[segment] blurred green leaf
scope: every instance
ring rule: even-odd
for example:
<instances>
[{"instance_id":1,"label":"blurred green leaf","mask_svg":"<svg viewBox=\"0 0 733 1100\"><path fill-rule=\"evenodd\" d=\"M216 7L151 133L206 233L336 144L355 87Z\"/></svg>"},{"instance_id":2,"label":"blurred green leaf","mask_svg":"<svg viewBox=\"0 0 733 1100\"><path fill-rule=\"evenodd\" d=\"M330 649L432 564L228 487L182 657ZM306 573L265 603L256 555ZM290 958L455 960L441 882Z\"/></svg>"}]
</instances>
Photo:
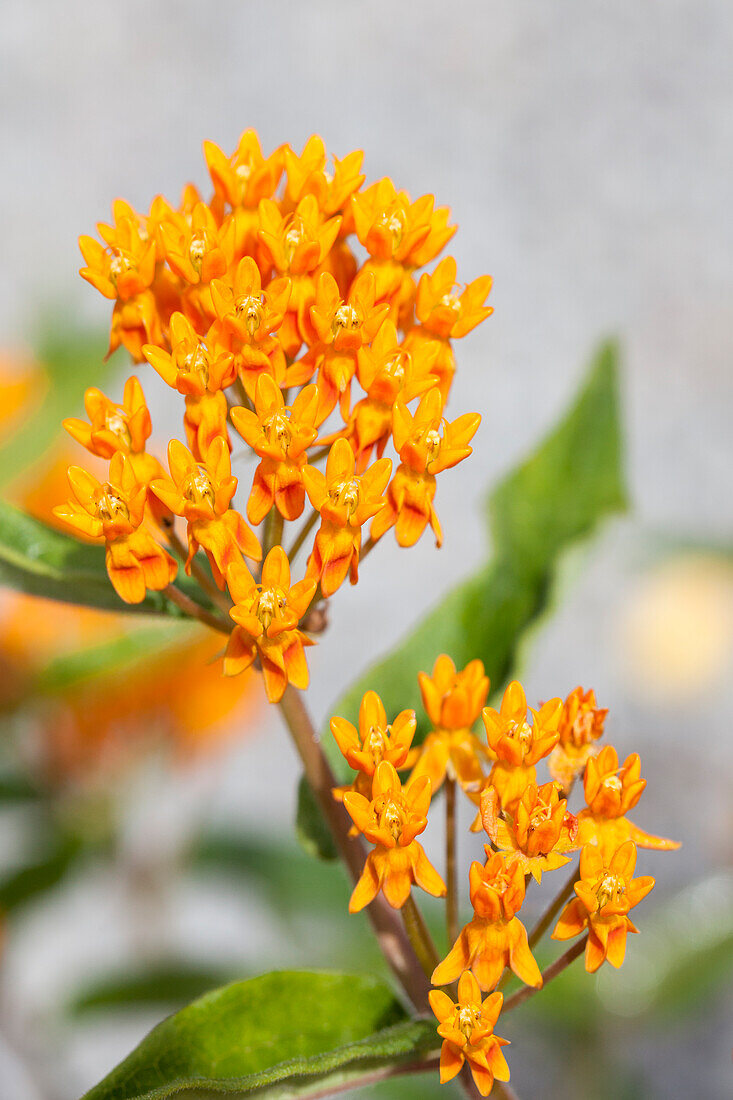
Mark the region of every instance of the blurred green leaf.
<instances>
[{"instance_id":1,"label":"blurred green leaf","mask_svg":"<svg viewBox=\"0 0 733 1100\"><path fill-rule=\"evenodd\" d=\"M413 707L418 715L418 742L426 731L417 679L419 670L430 670L439 653L448 653L460 668L476 657L482 659L495 691L516 672L523 646L551 608L560 560L569 549L593 534L603 518L627 506L621 458L622 448L615 344L608 344L600 349L574 402L559 424L531 455L493 489L487 503L493 546L492 559L480 572L451 591L388 656L371 667L329 711L355 721L364 691L374 689L381 695L388 715ZM321 842L322 829L314 827L312 813L299 819L299 830L311 847L328 859ZM342 776L344 765L328 734L323 745Z\"/></svg>"},{"instance_id":2,"label":"blurred green leaf","mask_svg":"<svg viewBox=\"0 0 733 1100\"><path fill-rule=\"evenodd\" d=\"M306 852L310 855L328 861L336 860L337 852L334 840L311 788L305 780L301 780L298 785L296 819L296 835Z\"/></svg>"},{"instance_id":3,"label":"blurred green leaf","mask_svg":"<svg viewBox=\"0 0 733 1100\"><path fill-rule=\"evenodd\" d=\"M86 852L86 847L80 837L59 835L50 844L42 856L22 867L0 877L0 912L12 912L60 883Z\"/></svg>"},{"instance_id":4,"label":"blurred green leaf","mask_svg":"<svg viewBox=\"0 0 733 1100\"><path fill-rule=\"evenodd\" d=\"M53 316L43 320L35 358L47 373L46 389L34 408L29 410L22 425L0 449L0 486L5 486L42 456L54 440L63 434L62 419L82 411L84 390L91 385L102 385L119 362L119 358L105 362L104 358L107 349L105 335L86 330L70 328L67 320Z\"/></svg>"},{"instance_id":5,"label":"blurred green leaf","mask_svg":"<svg viewBox=\"0 0 733 1100\"><path fill-rule=\"evenodd\" d=\"M258 885L279 914L306 908L318 911L344 912L350 891L345 875L334 875L331 869L315 865L305 855L300 847L288 841L263 841L227 833L217 833L204 838L192 854L192 863L198 869L223 872L229 880L235 875Z\"/></svg>"},{"instance_id":6,"label":"blurred green leaf","mask_svg":"<svg viewBox=\"0 0 733 1100\"><path fill-rule=\"evenodd\" d=\"M181 622L150 626L124 633L107 641L60 656L52 661L40 671L33 683L33 690L38 693L53 694L76 686L86 680L129 669L145 661L153 653L157 658L170 646L180 645L197 629Z\"/></svg>"},{"instance_id":7,"label":"blurred green leaf","mask_svg":"<svg viewBox=\"0 0 733 1100\"><path fill-rule=\"evenodd\" d=\"M261 1095L296 1097L323 1091L324 1087L342 1085L376 1069L422 1059L437 1043L433 1024L406 1021L404 1010L385 984L366 977L322 972L275 972L212 992L159 1024L113 1072L87 1094L84 1100L163 1100L193 1091L197 1097Z\"/></svg>"},{"instance_id":8,"label":"blurred green leaf","mask_svg":"<svg viewBox=\"0 0 733 1100\"><path fill-rule=\"evenodd\" d=\"M475 576L457 587L423 619L400 646L366 672L338 703L332 712L355 719L363 693L371 687L381 695L389 715L410 706L422 714L416 673L431 669L437 655L446 651L460 668L476 657L481 658L496 690L512 676L527 632L536 627L550 606L559 559L573 544L592 535L604 517L627 506L621 463L621 444L616 347L608 344L599 352L575 401L556 428L524 462L493 489L487 504L493 547L492 561Z\"/></svg>"},{"instance_id":9,"label":"blurred green leaf","mask_svg":"<svg viewBox=\"0 0 733 1100\"><path fill-rule=\"evenodd\" d=\"M733 874L724 871L687 887L640 923L643 934L643 953L635 936L629 948L630 955L639 951L639 959L634 959L617 974L600 972L599 987L604 1007L630 1018L644 1017L662 1023L673 1017L678 1020L686 1016L697 1014L715 995L728 986L733 969Z\"/></svg>"},{"instance_id":10,"label":"blurred green leaf","mask_svg":"<svg viewBox=\"0 0 733 1100\"><path fill-rule=\"evenodd\" d=\"M653 991L653 996L648 1010L661 1020L673 1017L678 1020L688 1014L696 1015L709 999L724 988L729 988L730 979L733 974L733 928L728 934L711 943L695 944L693 935L685 950L681 950L674 959L670 958L666 967Z\"/></svg>"},{"instance_id":11,"label":"blurred green leaf","mask_svg":"<svg viewBox=\"0 0 733 1100\"><path fill-rule=\"evenodd\" d=\"M126 604L117 595L108 578L103 547L82 543L51 528L4 501L0 501L0 585L29 594L86 607L141 614L157 614L179 619L187 619L178 607L159 592L149 592L141 604ZM175 583L195 600L200 594L200 589L182 574Z\"/></svg>"},{"instance_id":12,"label":"blurred green leaf","mask_svg":"<svg viewBox=\"0 0 733 1100\"><path fill-rule=\"evenodd\" d=\"M0 805L21 804L34 801L42 797L43 791L26 776L15 772L0 772Z\"/></svg>"},{"instance_id":13,"label":"blurred green leaf","mask_svg":"<svg viewBox=\"0 0 733 1100\"><path fill-rule=\"evenodd\" d=\"M137 1008L142 1005L181 1006L231 980L233 974L194 965L184 960L173 960L165 963L149 965L141 972L125 972L106 976L78 992L68 1006L68 1012L77 1015L103 1009Z\"/></svg>"}]
</instances>

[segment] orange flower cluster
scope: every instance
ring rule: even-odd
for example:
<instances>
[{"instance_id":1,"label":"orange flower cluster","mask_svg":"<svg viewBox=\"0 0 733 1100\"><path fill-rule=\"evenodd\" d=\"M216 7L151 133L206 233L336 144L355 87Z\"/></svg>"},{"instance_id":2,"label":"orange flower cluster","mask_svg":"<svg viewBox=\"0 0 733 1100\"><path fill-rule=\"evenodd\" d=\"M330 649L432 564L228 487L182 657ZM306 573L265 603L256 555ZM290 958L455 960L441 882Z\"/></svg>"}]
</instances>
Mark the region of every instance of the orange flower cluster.
<instances>
[{"instance_id":1,"label":"orange flower cluster","mask_svg":"<svg viewBox=\"0 0 733 1100\"><path fill-rule=\"evenodd\" d=\"M632 754L621 767L614 747L597 748L608 711L597 708L594 692L576 688L565 701L555 698L532 710L518 682L508 685L498 710L485 704L490 684L478 659L459 671L447 655L438 656L431 675L421 672L417 680L432 728L419 746L412 746L417 722L412 711L401 712L390 726L380 696L368 691L361 704L358 730L344 718L334 717L330 725L339 749L356 774L350 786L334 789L334 798L343 801L357 831L373 846L351 899L350 911L362 909L382 890L392 907L404 907L414 884L439 897L452 889L450 851L446 853L446 886L414 838L426 828L431 795L447 781L460 788L479 809L478 824L486 833L485 857L470 864L468 900L474 913L430 976L433 986L450 986L458 979L457 1000L437 988L429 994L441 1039L441 1081L451 1080L467 1062L480 1094L488 1095L495 1080L508 1081L509 1072L494 1029L504 1000L497 987L505 972L512 972L527 986L540 989L544 980L531 949L559 912L552 938L562 940L585 933L586 970L593 972L606 960L616 967L623 963L627 933L637 931L627 914L655 885L652 877L633 878L637 847L671 850L677 843L647 834L626 819L645 787L637 754ZM529 882L568 864L576 851L581 850L579 870L530 936L519 916ZM577 773L584 772L585 806L576 813L569 812L568 801ZM552 778L540 783L536 767L546 759ZM484 720L485 742L473 730L479 717ZM403 785L397 771L408 773Z\"/></svg>"},{"instance_id":2,"label":"orange flower cluster","mask_svg":"<svg viewBox=\"0 0 733 1100\"><path fill-rule=\"evenodd\" d=\"M141 603L147 590L170 590L179 566L170 550L210 593L208 599L233 619L224 672L234 674L259 660L270 700L278 701L288 683L304 688L309 680L304 654L308 613L314 601L331 596L348 578L355 584L362 557L393 527L400 546L412 546L430 524L439 546L443 536L434 506L437 476L469 456L480 416L469 412L449 422L444 415L455 370L454 344L490 315L488 275L458 286L455 260L447 256L431 273L420 270L437 258L455 232L447 210L427 195L414 200L386 178L366 186L358 150L329 165L322 139L313 135L299 154L287 145L265 155L255 132L248 129L230 155L209 141L203 147L211 185L207 198L189 183L176 206L158 195L146 214L117 199L110 224L98 224L99 237L81 237L82 277L113 303L110 352L123 345L137 364L146 362L182 400L182 438L170 440L167 471L146 449L152 425L139 380L129 379L121 406L93 388L86 395L87 420L66 420L66 430L91 453L111 462L109 479L102 484L74 467L69 473L73 499L55 513L76 531L105 542L111 580L122 600ZM258 458L246 497L231 465L245 447ZM290 568L302 547L309 551L304 579L290 588ZM176 522L185 521L187 549L182 555ZM283 525L301 520L300 529L286 541ZM397 461L382 457L391 439Z\"/></svg>"}]
</instances>

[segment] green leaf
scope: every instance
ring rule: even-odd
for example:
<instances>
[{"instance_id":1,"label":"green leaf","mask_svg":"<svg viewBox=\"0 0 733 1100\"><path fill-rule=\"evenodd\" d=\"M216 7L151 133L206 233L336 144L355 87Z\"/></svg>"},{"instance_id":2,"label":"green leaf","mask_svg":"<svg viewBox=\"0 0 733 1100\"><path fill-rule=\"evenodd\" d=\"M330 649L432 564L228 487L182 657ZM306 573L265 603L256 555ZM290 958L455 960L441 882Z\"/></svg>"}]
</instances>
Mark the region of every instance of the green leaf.
<instances>
[{"instance_id":1,"label":"green leaf","mask_svg":"<svg viewBox=\"0 0 733 1100\"><path fill-rule=\"evenodd\" d=\"M438 1045L433 1024L406 1021L405 1013L386 985L368 977L322 972L276 972L248 981L235 983L208 994L158 1025L114 1071L87 1094L83 1100L162 1100L193 1092L198 1100L224 1095L237 1097L254 1094L271 1098L304 1096L329 1086L335 1088L377 1069L421 1059Z\"/></svg>"},{"instance_id":2,"label":"green leaf","mask_svg":"<svg viewBox=\"0 0 733 1100\"><path fill-rule=\"evenodd\" d=\"M457 587L423 619L400 646L367 672L337 705L332 713L355 717L364 692L370 687L379 692L389 715L411 706L422 713L416 673L430 669L439 653L447 652L460 668L476 657L482 658L495 690L513 675L523 640L549 607L559 559L573 544L593 534L602 517L625 508L626 498L621 467L621 441L617 386L617 353L610 344L599 353L571 409L538 449L492 491L487 505L494 550L492 561L475 576Z\"/></svg>"},{"instance_id":3,"label":"green leaf","mask_svg":"<svg viewBox=\"0 0 733 1100\"><path fill-rule=\"evenodd\" d=\"M181 610L160 592L149 592L141 604L126 604L117 595L108 578L103 547L83 543L55 530L0 499L0 584L28 594L68 603L110 611L122 611L141 614L162 614L179 619L186 619ZM199 588L182 575L175 582L194 600L199 594Z\"/></svg>"},{"instance_id":4,"label":"green leaf","mask_svg":"<svg viewBox=\"0 0 733 1100\"><path fill-rule=\"evenodd\" d=\"M28 777L15 771L3 770L0 774L0 805L21 805L36 801L43 796L43 790Z\"/></svg>"},{"instance_id":5,"label":"green leaf","mask_svg":"<svg viewBox=\"0 0 733 1100\"><path fill-rule=\"evenodd\" d=\"M56 438L63 434L62 420L81 411L84 392L89 385L101 385L119 362L119 358L105 362L106 340L102 335L79 328L69 327L68 322L60 317L50 317L40 323L42 331L35 357L48 374L46 388L36 407L30 409L22 425L0 449L0 486L5 486L37 460Z\"/></svg>"},{"instance_id":6,"label":"green leaf","mask_svg":"<svg viewBox=\"0 0 733 1100\"><path fill-rule=\"evenodd\" d=\"M323 914L345 913L351 887L344 876L334 875L331 869L312 864L301 847L289 839L259 839L246 834L235 835L230 832L214 832L204 837L192 852L191 861L196 870L223 874L230 883L235 878L261 889L278 915L290 915L293 911Z\"/></svg>"},{"instance_id":7,"label":"green leaf","mask_svg":"<svg viewBox=\"0 0 733 1100\"><path fill-rule=\"evenodd\" d=\"M338 855L333 837L309 784L304 779L299 782L297 795L296 834L304 849L311 855L329 861L335 861Z\"/></svg>"},{"instance_id":8,"label":"green leaf","mask_svg":"<svg viewBox=\"0 0 733 1100\"><path fill-rule=\"evenodd\" d=\"M0 878L0 912L5 913L16 910L59 884L76 865L79 859L87 853L84 843L78 837L70 835L60 835L49 843L47 850L34 861L18 869L9 872Z\"/></svg>"},{"instance_id":9,"label":"green leaf","mask_svg":"<svg viewBox=\"0 0 733 1100\"><path fill-rule=\"evenodd\" d=\"M109 975L90 984L76 994L68 1006L68 1011L75 1015L108 1009L133 1008L137 1009L142 1005L158 1005L181 1006L215 988L231 978L233 974L194 965L184 960L173 960L149 966L138 972L126 971Z\"/></svg>"},{"instance_id":10,"label":"green leaf","mask_svg":"<svg viewBox=\"0 0 733 1100\"><path fill-rule=\"evenodd\" d=\"M90 679L128 671L147 660L151 654L160 657L168 648L179 646L194 634L195 629L181 622L166 622L128 631L99 644L82 648L55 658L41 670L33 682L33 691L50 695L68 690Z\"/></svg>"},{"instance_id":11,"label":"green leaf","mask_svg":"<svg viewBox=\"0 0 733 1100\"><path fill-rule=\"evenodd\" d=\"M551 607L560 560L571 547L592 535L603 518L627 506L621 459L622 448L617 377L617 349L612 343L600 349L570 410L534 453L504 478L488 497L488 514L494 552L488 564L449 593L388 656L372 666L329 712L355 721L362 696L370 688L381 694L388 716L413 707L418 715L418 743L427 731L417 681L419 670L431 670L437 655L447 652L460 668L476 657L482 660L496 692L515 674L524 645ZM343 775L343 763L328 733L323 741L336 769ZM313 847L319 850L319 832L304 819L299 825Z\"/></svg>"}]
</instances>

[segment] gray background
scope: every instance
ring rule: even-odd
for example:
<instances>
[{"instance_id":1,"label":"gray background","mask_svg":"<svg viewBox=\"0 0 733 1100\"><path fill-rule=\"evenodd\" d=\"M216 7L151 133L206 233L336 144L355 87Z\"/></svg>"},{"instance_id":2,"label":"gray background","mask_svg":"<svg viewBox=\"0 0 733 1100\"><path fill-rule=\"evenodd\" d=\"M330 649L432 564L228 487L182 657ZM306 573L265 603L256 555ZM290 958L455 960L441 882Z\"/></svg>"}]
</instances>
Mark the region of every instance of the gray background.
<instances>
[{"instance_id":1,"label":"gray background","mask_svg":"<svg viewBox=\"0 0 733 1100\"><path fill-rule=\"evenodd\" d=\"M287 140L297 148L316 130L337 155L363 147L368 179L386 174L416 195L429 191L451 206L460 230L451 246L462 279L492 273L494 315L461 346L452 410L483 413L473 459L441 481L437 502L447 539L439 554L427 537L408 555L390 544L371 559L359 586L334 600L332 632L313 653L311 697L318 717L365 662L397 639L427 604L484 558L487 538L475 508L491 481L522 455L567 403L599 338L620 337L633 514L607 529L552 625L539 638L525 678L530 698L564 694L578 683L593 685L612 713L610 730L621 752L639 748L650 784L638 822L685 840L681 855L649 858L658 880L656 904L706 878L713 914L730 885L733 750L725 689L731 672L731 569L704 558L649 577L649 538L661 532L706 541L730 538L733 246L731 183L733 11L727 0L547 0L383 2L79 2L4 0L0 14L2 344L32 343L34 318L42 306L57 302L104 327L109 306L78 278L77 236L105 217L117 194L144 208L159 190L174 200L187 179L203 184L202 138L232 148L242 128L256 126L267 149ZM278 939L242 900L213 898L194 888L164 897L158 922L136 912L124 885L98 872L32 914L7 951L3 983L0 1094L4 1100L72 1100L134 1042L151 1021L63 1030L50 1024L54 1006L80 974L124 959L142 937L173 936L195 955L237 952L250 968ZM264 713L258 738L190 774L166 777L164 798L154 804L155 765L122 797L129 849L151 861L177 845L197 816L238 816L264 827L287 828L296 767L274 714ZM729 1038L721 1024L731 997L691 1030L646 1035L626 1056L646 1068L650 1097L687 1096L719 1100L730 1076ZM688 657L711 630L719 632L718 658L688 677ZM512 1065L517 1085L542 1089L517 1055ZM303 961L303 944L292 944L288 956Z\"/></svg>"}]
</instances>

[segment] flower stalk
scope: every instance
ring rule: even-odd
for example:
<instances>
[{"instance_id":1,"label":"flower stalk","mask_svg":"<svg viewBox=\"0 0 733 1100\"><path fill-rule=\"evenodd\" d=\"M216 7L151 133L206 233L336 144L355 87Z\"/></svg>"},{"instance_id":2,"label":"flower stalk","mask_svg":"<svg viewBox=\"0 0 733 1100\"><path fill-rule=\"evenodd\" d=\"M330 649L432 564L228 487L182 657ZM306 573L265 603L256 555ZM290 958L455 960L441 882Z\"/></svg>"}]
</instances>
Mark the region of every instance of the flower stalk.
<instances>
[{"instance_id":1,"label":"flower stalk","mask_svg":"<svg viewBox=\"0 0 733 1100\"><path fill-rule=\"evenodd\" d=\"M563 971L577 958L582 954L585 949L588 938L587 934L576 942L561 956L542 973L543 983L541 988L543 988ZM512 1010L537 993L540 989L526 986L505 1000L503 1008L503 1015Z\"/></svg>"},{"instance_id":2,"label":"flower stalk","mask_svg":"<svg viewBox=\"0 0 733 1100\"><path fill-rule=\"evenodd\" d=\"M365 860L364 846L358 838L349 835L349 820L342 807L333 799L332 792L337 783L319 743L316 732L301 695L291 687L287 687L280 703L280 709L302 761L306 778L324 815L340 855L353 881L357 881L362 872ZM386 960L415 1008L419 1011L426 1011L429 982L418 960L399 916L380 894L367 909L367 914Z\"/></svg>"},{"instance_id":3,"label":"flower stalk","mask_svg":"<svg viewBox=\"0 0 733 1100\"><path fill-rule=\"evenodd\" d=\"M445 832L446 856L446 924L447 938L449 946L453 944L457 938L459 929L457 887L456 848L456 780L447 775L445 783L445 807L446 811Z\"/></svg>"}]
</instances>

